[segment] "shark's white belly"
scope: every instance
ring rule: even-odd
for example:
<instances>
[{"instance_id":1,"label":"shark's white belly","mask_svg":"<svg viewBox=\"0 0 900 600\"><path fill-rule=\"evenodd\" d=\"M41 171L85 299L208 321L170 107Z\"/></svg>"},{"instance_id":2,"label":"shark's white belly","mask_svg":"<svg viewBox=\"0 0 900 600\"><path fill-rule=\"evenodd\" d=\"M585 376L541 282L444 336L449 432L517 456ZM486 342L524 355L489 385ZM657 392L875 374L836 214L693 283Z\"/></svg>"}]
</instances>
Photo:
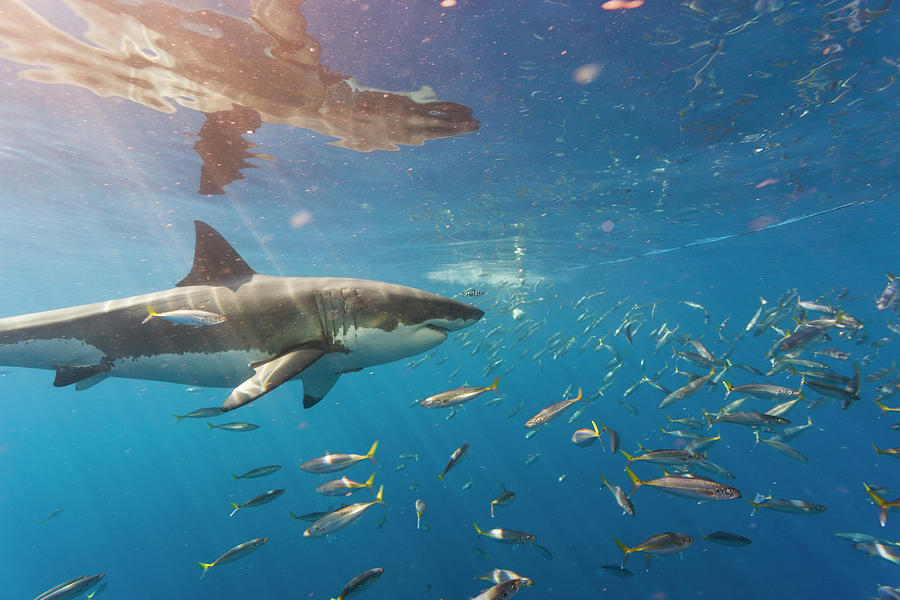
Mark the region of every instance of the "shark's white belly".
<instances>
[{"instance_id":1,"label":"shark's white belly","mask_svg":"<svg viewBox=\"0 0 900 600\"><path fill-rule=\"evenodd\" d=\"M115 377L164 381L209 387L234 387L252 375L253 371L249 365L272 358L260 352L237 350L215 353L164 354L134 358L127 358L115 361L109 375Z\"/></svg>"},{"instance_id":2,"label":"shark's white belly","mask_svg":"<svg viewBox=\"0 0 900 600\"><path fill-rule=\"evenodd\" d=\"M400 360L426 351L438 345L445 340L446 336L435 331L417 326L400 325L391 331L373 328L349 328L343 337L336 338L335 342L344 346L350 352L346 353L334 353L324 357L330 365L334 365L333 372L339 373Z\"/></svg>"}]
</instances>

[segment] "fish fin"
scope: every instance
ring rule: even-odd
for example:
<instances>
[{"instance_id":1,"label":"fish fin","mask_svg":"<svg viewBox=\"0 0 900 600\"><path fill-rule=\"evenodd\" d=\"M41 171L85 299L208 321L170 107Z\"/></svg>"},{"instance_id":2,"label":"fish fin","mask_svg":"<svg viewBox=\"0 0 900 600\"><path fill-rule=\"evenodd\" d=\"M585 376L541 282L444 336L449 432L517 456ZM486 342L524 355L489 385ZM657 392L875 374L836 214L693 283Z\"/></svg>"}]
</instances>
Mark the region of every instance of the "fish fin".
<instances>
[{"instance_id":1,"label":"fish fin","mask_svg":"<svg viewBox=\"0 0 900 600\"><path fill-rule=\"evenodd\" d=\"M240 508L239 504L231 503L234 508L234 510L230 513L229 517L232 517Z\"/></svg>"},{"instance_id":2,"label":"fish fin","mask_svg":"<svg viewBox=\"0 0 900 600\"><path fill-rule=\"evenodd\" d=\"M602 483L601 488L600 486L601 491L603 488L608 486L608 483L603 475L603 474L598 472L598 473L600 476Z\"/></svg>"},{"instance_id":3,"label":"fish fin","mask_svg":"<svg viewBox=\"0 0 900 600\"><path fill-rule=\"evenodd\" d=\"M206 223L195 220L195 249L192 269L186 277L177 283L174 287L203 286L223 286L235 291L243 284L248 282L256 273L218 232Z\"/></svg>"},{"instance_id":4,"label":"fish fin","mask_svg":"<svg viewBox=\"0 0 900 600\"><path fill-rule=\"evenodd\" d=\"M486 388L486 390L496 390L501 377L499 376L498 376L491 385Z\"/></svg>"},{"instance_id":5,"label":"fish fin","mask_svg":"<svg viewBox=\"0 0 900 600\"><path fill-rule=\"evenodd\" d=\"M376 495L374 502L386 507L386 505L383 500L383 485L381 485Z\"/></svg>"},{"instance_id":6,"label":"fish fin","mask_svg":"<svg viewBox=\"0 0 900 600\"><path fill-rule=\"evenodd\" d=\"M82 380L77 382L75 386L76 391L83 391L88 389L108 378L109 374L108 372L101 372Z\"/></svg>"},{"instance_id":7,"label":"fish fin","mask_svg":"<svg viewBox=\"0 0 900 600\"><path fill-rule=\"evenodd\" d=\"M619 451L626 457L627 461L627 466L631 466L629 465L634 461L634 457L623 450Z\"/></svg>"},{"instance_id":8,"label":"fish fin","mask_svg":"<svg viewBox=\"0 0 900 600\"><path fill-rule=\"evenodd\" d=\"M371 489L373 485L375 476L375 475L374 471L367 480L364 485L364 487L367 487Z\"/></svg>"},{"instance_id":9,"label":"fish fin","mask_svg":"<svg viewBox=\"0 0 900 600\"><path fill-rule=\"evenodd\" d=\"M146 307L148 314L148 316L142 320L141 325L143 325L154 318L154 317L158 316L158 313L152 309L148 304Z\"/></svg>"},{"instance_id":10,"label":"fish fin","mask_svg":"<svg viewBox=\"0 0 900 600\"><path fill-rule=\"evenodd\" d=\"M601 437L598 426L596 422L592 420L591 422L595 433L597 437L601 444L601 448L605 451L605 446Z\"/></svg>"},{"instance_id":11,"label":"fish fin","mask_svg":"<svg viewBox=\"0 0 900 600\"><path fill-rule=\"evenodd\" d=\"M711 417L709 412L705 409L701 409L703 413L703 415L708 424L708 429L711 429L714 419Z\"/></svg>"},{"instance_id":12,"label":"fish fin","mask_svg":"<svg viewBox=\"0 0 900 600\"><path fill-rule=\"evenodd\" d=\"M378 441L376 440L371 447L369 451L365 456L370 460L377 465L378 463L375 461L374 456L378 446Z\"/></svg>"},{"instance_id":13,"label":"fish fin","mask_svg":"<svg viewBox=\"0 0 900 600\"><path fill-rule=\"evenodd\" d=\"M624 568L625 563L629 556L632 551L632 549L628 547L617 539L613 538L613 540L620 549L622 550L623 554L622 567Z\"/></svg>"},{"instance_id":14,"label":"fish fin","mask_svg":"<svg viewBox=\"0 0 900 600\"><path fill-rule=\"evenodd\" d=\"M214 425L207 421L206 423L211 431L216 428L218 427Z\"/></svg>"},{"instance_id":15,"label":"fish fin","mask_svg":"<svg viewBox=\"0 0 900 600\"><path fill-rule=\"evenodd\" d=\"M295 520L300 519L300 517L295 514L291 511L289 509L289 514L291 517L291 518Z\"/></svg>"},{"instance_id":16,"label":"fish fin","mask_svg":"<svg viewBox=\"0 0 900 600\"><path fill-rule=\"evenodd\" d=\"M201 575L201 579L205 576L208 569L214 565L214 563L208 563L198 562L197 564L203 568L203 571Z\"/></svg>"},{"instance_id":17,"label":"fish fin","mask_svg":"<svg viewBox=\"0 0 900 600\"><path fill-rule=\"evenodd\" d=\"M174 414L171 415L176 418L177 421L175 422L181 422L185 416Z\"/></svg>"},{"instance_id":18,"label":"fish fin","mask_svg":"<svg viewBox=\"0 0 900 600\"><path fill-rule=\"evenodd\" d=\"M111 370L111 365L107 362L101 362L100 364L88 366L59 366L55 368L56 374L53 384L54 387L64 387L91 378L100 374L107 373Z\"/></svg>"},{"instance_id":19,"label":"fish fin","mask_svg":"<svg viewBox=\"0 0 900 600\"><path fill-rule=\"evenodd\" d=\"M758 498L759 495L757 495L757 500L751 500L748 498L743 498L754 507L751 513L751 517L755 515L759 507Z\"/></svg>"},{"instance_id":20,"label":"fish fin","mask_svg":"<svg viewBox=\"0 0 900 600\"><path fill-rule=\"evenodd\" d=\"M322 400L336 383L340 374L320 373L313 375L300 376L303 383L303 404L304 408L310 408Z\"/></svg>"},{"instance_id":21,"label":"fish fin","mask_svg":"<svg viewBox=\"0 0 900 600\"><path fill-rule=\"evenodd\" d=\"M236 387L232 391L222 404L223 411L230 411L249 403L288 381L318 360L325 353L318 348L309 347L296 349L254 367L255 374Z\"/></svg>"},{"instance_id":22,"label":"fish fin","mask_svg":"<svg viewBox=\"0 0 900 600\"><path fill-rule=\"evenodd\" d=\"M723 384L723 385L726 389L726 393L725 398L727 399L728 395L733 391L734 387L731 383L724 379Z\"/></svg>"},{"instance_id":23,"label":"fish fin","mask_svg":"<svg viewBox=\"0 0 900 600\"><path fill-rule=\"evenodd\" d=\"M879 455L882 454L883 451L878 448L873 442L872 445L875 450Z\"/></svg>"},{"instance_id":24,"label":"fish fin","mask_svg":"<svg viewBox=\"0 0 900 600\"><path fill-rule=\"evenodd\" d=\"M485 535L483 531L479 528L477 524L473 522L473 526L474 526L476 531L478 535Z\"/></svg>"},{"instance_id":25,"label":"fish fin","mask_svg":"<svg viewBox=\"0 0 900 600\"><path fill-rule=\"evenodd\" d=\"M631 470L630 468L626 466L626 471L633 482L633 486L628 495L629 499L643 483Z\"/></svg>"},{"instance_id":26,"label":"fish fin","mask_svg":"<svg viewBox=\"0 0 900 600\"><path fill-rule=\"evenodd\" d=\"M241 479L241 477L235 474L231 474L234 479L237 480Z\"/></svg>"},{"instance_id":27,"label":"fish fin","mask_svg":"<svg viewBox=\"0 0 900 600\"><path fill-rule=\"evenodd\" d=\"M576 398L571 401L575 402L579 401L583 399L582 388L580 387L579 386L578 391Z\"/></svg>"}]
</instances>

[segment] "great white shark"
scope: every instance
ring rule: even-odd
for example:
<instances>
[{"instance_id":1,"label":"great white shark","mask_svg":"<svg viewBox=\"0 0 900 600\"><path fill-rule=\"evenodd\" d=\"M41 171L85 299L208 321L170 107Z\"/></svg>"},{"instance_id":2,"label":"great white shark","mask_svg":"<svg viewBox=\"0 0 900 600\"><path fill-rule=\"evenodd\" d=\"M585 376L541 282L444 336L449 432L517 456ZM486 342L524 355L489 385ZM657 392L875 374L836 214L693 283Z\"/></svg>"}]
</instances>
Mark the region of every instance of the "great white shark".
<instances>
[{"instance_id":1,"label":"great white shark","mask_svg":"<svg viewBox=\"0 0 900 600\"><path fill-rule=\"evenodd\" d=\"M197 220L194 261L190 273L173 288L142 295L0 319L0 365L55 370L54 387L73 385L83 390L108 377L153 380L209 387L233 388L221 407L226 411L241 407L288 381L302 379L304 408L317 404L336 383L341 374L406 358L426 351L445 341L449 333L476 323L485 313L474 306L410 287L362 279L266 276L255 272L214 228ZM158 318L145 322L149 308L158 313L176 310L201 310L226 317L224 322L204 327L192 327Z\"/></svg>"}]
</instances>

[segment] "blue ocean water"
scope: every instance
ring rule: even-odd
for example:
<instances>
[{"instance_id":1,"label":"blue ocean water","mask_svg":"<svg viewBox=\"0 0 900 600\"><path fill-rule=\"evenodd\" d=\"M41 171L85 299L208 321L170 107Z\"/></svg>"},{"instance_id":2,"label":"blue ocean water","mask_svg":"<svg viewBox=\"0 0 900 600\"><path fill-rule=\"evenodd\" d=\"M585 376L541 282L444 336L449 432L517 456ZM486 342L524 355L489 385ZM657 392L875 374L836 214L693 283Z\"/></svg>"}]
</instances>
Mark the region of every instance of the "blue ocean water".
<instances>
[{"instance_id":1,"label":"blue ocean water","mask_svg":"<svg viewBox=\"0 0 900 600\"><path fill-rule=\"evenodd\" d=\"M107 598L333 598L358 572L381 566L385 574L360 598L472 598L488 585L474 578L496 567L514 570L535 580L521 598L866 598L897 581L896 564L860 553L835 532L860 532L899 541L897 515L882 528L862 482L883 484L896 497L897 462L871 447L898 447L891 414L879 418L877 387L896 377L861 384L860 400L844 411L838 401L808 408L819 396L808 390L786 418L817 425L790 443L809 459L802 464L757 443L747 429L722 423L708 457L737 476L727 482L751 500L758 493L823 504L828 512L811 516L758 511L742 500L698 503L642 488L633 495L637 516L623 516L599 476L628 490L624 456L571 444L571 432L595 419L619 432L625 452L675 446L666 416L699 418L736 397L719 384L659 411L663 393L646 384L624 399L634 382L668 364L658 382L672 390L688 382L678 371L709 372L671 355L690 347L674 341L655 353L653 330L664 323L735 362L767 371L776 330L740 337L764 297L770 306L792 289L804 300L827 300L865 323L861 334L834 333L827 345L850 353L848 362L812 356L848 377L857 363L864 377L898 362L897 312L876 310L875 300L898 269L898 15L891 1L650 1L626 10L567 0L516 4L363 2L119 4L110 0L2 0L0 27L1 317L167 290L190 271L195 218L215 226L255 270L270 275L356 277L402 284L453 297L474 288L485 318L425 355L346 374L317 407L301 408L302 384L293 381L216 422L251 421L261 428L248 434L211 430L202 421L171 417L222 402L229 390L111 378L85 391L52 387L53 372L2 367L3 422L0 428L0 598L26 599L75 576L104 572ZM327 479L299 471L299 463L327 452L364 452L377 440L376 465L364 461L345 474L384 486L384 503L332 537L304 539L305 522L289 517L340 505L313 490ZM690 534L695 542L680 557L628 558L632 578L618 579L600 567L623 559L613 537L631 546L665 530ZM488 384L500 374L501 405L485 406L489 393L449 416L411 403L457 386ZM580 388L594 400L572 424L567 413L526 439L525 420ZM553 559L529 545L509 546L476 535L473 524L532 532ZM257 553L213 569L201 580L199 566L242 542L267 535L269 540ZM402 99L423 85L473 114L440 104L423 113ZM763 382L798 387L799 377L759 377L731 366L724 377L735 384ZM230 114L219 138L201 137L206 116L247 107L248 119ZM274 487L288 490L274 502L227 517L232 506ZM701 539L717 529L751 537L748 547L728 548ZM232 474L271 463L285 466L268 478L234 481ZM379 90L365 106L328 77ZM516 491L516 501L490 517L490 502L504 487ZM439 481L450 454L466 441L469 456ZM404 137L431 116L454 127ZM201 194L205 159L223 193ZM793 297L776 327L790 331L798 311ZM633 344L615 332L631 312ZM421 497L429 506L417 531L414 502ZM750 399L743 410L768 410L772 402ZM208 156L194 145L219 139ZM638 463L642 479L662 473Z\"/></svg>"}]
</instances>

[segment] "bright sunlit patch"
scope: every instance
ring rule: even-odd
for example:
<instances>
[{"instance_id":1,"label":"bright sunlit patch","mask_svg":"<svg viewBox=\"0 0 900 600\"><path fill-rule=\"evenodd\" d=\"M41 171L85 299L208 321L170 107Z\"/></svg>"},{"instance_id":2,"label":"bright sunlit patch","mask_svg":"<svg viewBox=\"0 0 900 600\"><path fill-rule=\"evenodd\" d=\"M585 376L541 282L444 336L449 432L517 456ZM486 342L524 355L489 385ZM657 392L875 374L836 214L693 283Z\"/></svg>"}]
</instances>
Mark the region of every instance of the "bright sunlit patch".
<instances>
[{"instance_id":1,"label":"bright sunlit patch","mask_svg":"<svg viewBox=\"0 0 900 600\"><path fill-rule=\"evenodd\" d=\"M755 188L760 188L777 183L780 180L772 178L768 178L755 185Z\"/></svg>"},{"instance_id":2,"label":"bright sunlit patch","mask_svg":"<svg viewBox=\"0 0 900 600\"><path fill-rule=\"evenodd\" d=\"M608 10L627 9L638 8L644 4L644 0L609 0L602 4L601 8Z\"/></svg>"},{"instance_id":3,"label":"bright sunlit patch","mask_svg":"<svg viewBox=\"0 0 900 600\"><path fill-rule=\"evenodd\" d=\"M446 8L450 8L456 6L457 2L457 0L443 0L440 2L440 6Z\"/></svg>"},{"instance_id":4,"label":"bright sunlit patch","mask_svg":"<svg viewBox=\"0 0 900 600\"><path fill-rule=\"evenodd\" d=\"M602 65L595 63L590 63L578 67L573 73L573 79L576 83L583 84L587 84L593 82L601 73L603 69Z\"/></svg>"},{"instance_id":5,"label":"bright sunlit patch","mask_svg":"<svg viewBox=\"0 0 900 600\"><path fill-rule=\"evenodd\" d=\"M289 223L292 228L300 228L311 223L314 220L310 212L306 210L301 210L290 217Z\"/></svg>"}]
</instances>

